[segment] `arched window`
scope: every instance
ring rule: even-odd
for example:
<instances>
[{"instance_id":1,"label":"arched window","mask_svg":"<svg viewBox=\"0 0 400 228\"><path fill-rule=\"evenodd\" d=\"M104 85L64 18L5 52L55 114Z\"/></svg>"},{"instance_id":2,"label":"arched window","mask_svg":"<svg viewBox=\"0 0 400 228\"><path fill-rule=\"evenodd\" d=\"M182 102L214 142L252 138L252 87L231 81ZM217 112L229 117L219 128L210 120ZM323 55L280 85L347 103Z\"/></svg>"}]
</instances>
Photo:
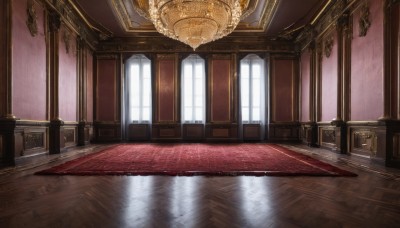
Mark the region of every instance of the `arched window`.
<instances>
[{"instance_id":1,"label":"arched window","mask_svg":"<svg viewBox=\"0 0 400 228\"><path fill-rule=\"evenodd\" d=\"M127 60L126 65L126 72L127 94L127 101L128 105L127 112L127 119L128 123L147 123L151 122L152 114L151 116L152 110L151 111L152 101L151 93L152 95L151 84L151 61L143 55L135 55Z\"/></svg>"},{"instance_id":2,"label":"arched window","mask_svg":"<svg viewBox=\"0 0 400 228\"><path fill-rule=\"evenodd\" d=\"M194 54L189 56L182 61L182 72L181 76L182 94L182 119L183 123L205 123L205 60Z\"/></svg>"}]
</instances>

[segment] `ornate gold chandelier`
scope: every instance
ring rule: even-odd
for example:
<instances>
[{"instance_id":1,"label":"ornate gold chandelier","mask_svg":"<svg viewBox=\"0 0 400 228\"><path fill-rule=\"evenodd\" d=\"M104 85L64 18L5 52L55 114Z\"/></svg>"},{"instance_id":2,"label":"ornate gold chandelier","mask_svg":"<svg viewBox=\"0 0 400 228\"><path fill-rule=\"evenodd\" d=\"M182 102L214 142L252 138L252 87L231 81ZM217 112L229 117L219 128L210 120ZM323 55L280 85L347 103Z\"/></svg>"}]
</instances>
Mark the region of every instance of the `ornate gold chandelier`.
<instances>
[{"instance_id":1,"label":"ornate gold chandelier","mask_svg":"<svg viewBox=\"0 0 400 228\"><path fill-rule=\"evenodd\" d=\"M164 35L182 42L190 46L195 50L198 46L221 38L231 33L236 27L240 20L242 13L242 8L239 0L149 0L149 14L151 20L158 32Z\"/></svg>"}]
</instances>

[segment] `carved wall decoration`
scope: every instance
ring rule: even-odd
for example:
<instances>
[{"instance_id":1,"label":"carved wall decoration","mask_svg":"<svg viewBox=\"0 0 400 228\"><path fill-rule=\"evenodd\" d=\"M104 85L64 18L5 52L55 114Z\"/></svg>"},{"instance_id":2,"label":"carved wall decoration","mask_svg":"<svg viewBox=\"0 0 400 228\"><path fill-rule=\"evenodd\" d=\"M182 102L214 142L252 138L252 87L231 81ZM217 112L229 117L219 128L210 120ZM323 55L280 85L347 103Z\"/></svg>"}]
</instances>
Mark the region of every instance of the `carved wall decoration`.
<instances>
[{"instance_id":1,"label":"carved wall decoration","mask_svg":"<svg viewBox=\"0 0 400 228\"><path fill-rule=\"evenodd\" d=\"M61 24L61 20L60 15L56 12L50 12L49 17L49 28L51 32L57 32L60 28Z\"/></svg>"},{"instance_id":2,"label":"carved wall decoration","mask_svg":"<svg viewBox=\"0 0 400 228\"><path fill-rule=\"evenodd\" d=\"M362 6L361 10L361 14L359 20L359 36L362 37L366 36L368 30L371 25L371 23L369 17L370 13L369 10L369 6L366 4Z\"/></svg>"},{"instance_id":3,"label":"carved wall decoration","mask_svg":"<svg viewBox=\"0 0 400 228\"><path fill-rule=\"evenodd\" d=\"M377 152L377 136L375 132L367 130L359 130L361 131L357 131L353 132L353 148L357 150L360 150L368 152L370 156L375 157Z\"/></svg>"},{"instance_id":4,"label":"carved wall decoration","mask_svg":"<svg viewBox=\"0 0 400 228\"><path fill-rule=\"evenodd\" d=\"M345 0L338 0L336 5L334 6L332 12L331 10L330 17L331 21L332 21L336 20L334 19L341 15L343 11L346 7L346 5L347 1Z\"/></svg>"},{"instance_id":5,"label":"carved wall decoration","mask_svg":"<svg viewBox=\"0 0 400 228\"><path fill-rule=\"evenodd\" d=\"M66 53L69 53L70 51L70 46L71 34L66 28L63 33L63 40L65 45Z\"/></svg>"},{"instance_id":6,"label":"carved wall decoration","mask_svg":"<svg viewBox=\"0 0 400 228\"><path fill-rule=\"evenodd\" d=\"M28 0L27 3L27 19L26 24L30 32L33 37L37 35L38 31L37 24L37 20L36 9L35 9L33 0Z\"/></svg>"},{"instance_id":7,"label":"carved wall decoration","mask_svg":"<svg viewBox=\"0 0 400 228\"><path fill-rule=\"evenodd\" d=\"M334 129L322 129L321 136L322 143L325 143L334 144L336 140L336 134Z\"/></svg>"},{"instance_id":8,"label":"carved wall decoration","mask_svg":"<svg viewBox=\"0 0 400 228\"><path fill-rule=\"evenodd\" d=\"M332 36L331 36L327 38L324 43L324 49L325 55L328 59L330 57L332 50L334 42L334 40Z\"/></svg>"},{"instance_id":9,"label":"carved wall decoration","mask_svg":"<svg viewBox=\"0 0 400 228\"><path fill-rule=\"evenodd\" d=\"M44 148L45 146L45 134L42 132L31 132L29 133L25 133L24 136L24 148L25 150L29 150L39 148Z\"/></svg>"},{"instance_id":10,"label":"carved wall decoration","mask_svg":"<svg viewBox=\"0 0 400 228\"><path fill-rule=\"evenodd\" d=\"M66 145L68 143L75 143L76 140L74 139L76 138L75 135L75 129L64 129L64 137Z\"/></svg>"}]
</instances>

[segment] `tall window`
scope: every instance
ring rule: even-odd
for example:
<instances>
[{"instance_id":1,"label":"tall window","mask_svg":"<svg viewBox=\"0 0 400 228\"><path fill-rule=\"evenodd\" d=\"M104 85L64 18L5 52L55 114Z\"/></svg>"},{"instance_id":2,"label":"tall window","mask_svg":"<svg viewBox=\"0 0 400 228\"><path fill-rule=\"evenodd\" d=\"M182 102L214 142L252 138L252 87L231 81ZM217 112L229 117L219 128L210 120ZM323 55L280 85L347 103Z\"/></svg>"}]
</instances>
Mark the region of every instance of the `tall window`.
<instances>
[{"instance_id":1,"label":"tall window","mask_svg":"<svg viewBox=\"0 0 400 228\"><path fill-rule=\"evenodd\" d=\"M183 106L182 111L182 118L183 122L190 123L205 123L205 61L197 55L191 55L184 59L182 63L182 102Z\"/></svg>"},{"instance_id":2,"label":"tall window","mask_svg":"<svg viewBox=\"0 0 400 228\"><path fill-rule=\"evenodd\" d=\"M242 123L265 123L265 85L264 64L264 60L256 55L249 55L240 61L240 73L241 111Z\"/></svg>"},{"instance_id":3,"label":"tall window","mask_svg":"<svg viewBox=\"0 0 400 228\"><path fill-rule=\"evenodd\" d=\"M132 123L145 123L151 121L151 107L152 103L151 94L151 61L143 55L135 55L127 60L127 79L128 91L127 89L128 97L128 105L129 103L128 112L128 122Z\"/></svg>"}]
</instances>

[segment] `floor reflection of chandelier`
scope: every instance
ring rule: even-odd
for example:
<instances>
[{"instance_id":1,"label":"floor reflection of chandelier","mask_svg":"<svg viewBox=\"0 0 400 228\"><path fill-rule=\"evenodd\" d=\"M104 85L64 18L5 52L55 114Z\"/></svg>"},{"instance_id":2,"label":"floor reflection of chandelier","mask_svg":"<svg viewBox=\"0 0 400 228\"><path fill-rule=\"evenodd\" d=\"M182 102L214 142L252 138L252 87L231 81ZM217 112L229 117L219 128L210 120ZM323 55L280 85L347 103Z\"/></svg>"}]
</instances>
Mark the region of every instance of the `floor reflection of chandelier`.
<instances>
[{"instance_id":1,"label":"floor reflection of chandelier","mask_svg":"<svg viewBox=\"0 0 400 228\"><path fill-rule=\"evenodd\" d=\"M190 46L194 49L201 45L223 37L231 33L236 27L240 20L242 13L242 9L240 4L240 0L149 0L149 11L150 17L157 31L164 35L182 42Z\"/></svg>"}]
</instances>

